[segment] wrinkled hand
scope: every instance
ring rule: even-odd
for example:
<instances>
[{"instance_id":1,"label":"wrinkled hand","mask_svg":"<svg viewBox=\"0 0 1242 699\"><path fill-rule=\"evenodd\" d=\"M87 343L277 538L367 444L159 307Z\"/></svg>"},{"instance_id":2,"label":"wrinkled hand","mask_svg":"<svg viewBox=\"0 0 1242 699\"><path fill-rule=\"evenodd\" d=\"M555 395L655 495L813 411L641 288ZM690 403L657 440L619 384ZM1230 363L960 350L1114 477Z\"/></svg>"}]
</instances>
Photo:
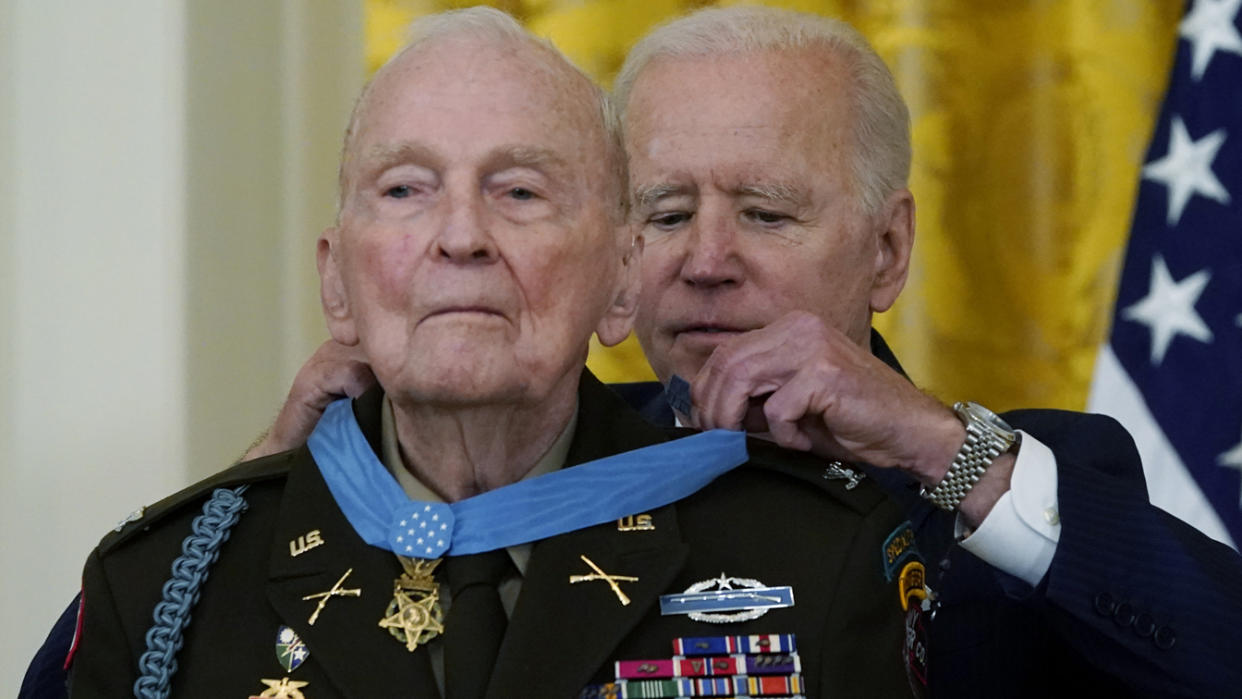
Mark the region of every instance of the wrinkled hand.
<instances>
[{"instance_id":1,"label":"wrinkled hand","mask_svg":"<svg viewBox=\"0 0 1242 699\"><path fill-rule=\"evenodd\" d=\"M357 346L346 346L330 340L321 345L299 370L286 400L272 426L264 436L246 452L242 460L250 460L298 447L306 441L325 409L332 402L343 397L356 398L376 383L376 379Z\"/></svg>"},{"instance_id":2,"label":"wrinkled hand","mask_svg":"<svg viewBox=\"0 0 1242 699\"><path fill-rule=\"evenodd\" d=\"M701 429L726 428L768 433L771 439L788 448L813 452L825 458L865 462L881 467L898 467L930 486L940 481L964 439L965 429L950 409L922 391L870 353L811 313L794 311L763 328L739 335L718 347L692 382L693 425Z\"/></svg>"}]
</instances>

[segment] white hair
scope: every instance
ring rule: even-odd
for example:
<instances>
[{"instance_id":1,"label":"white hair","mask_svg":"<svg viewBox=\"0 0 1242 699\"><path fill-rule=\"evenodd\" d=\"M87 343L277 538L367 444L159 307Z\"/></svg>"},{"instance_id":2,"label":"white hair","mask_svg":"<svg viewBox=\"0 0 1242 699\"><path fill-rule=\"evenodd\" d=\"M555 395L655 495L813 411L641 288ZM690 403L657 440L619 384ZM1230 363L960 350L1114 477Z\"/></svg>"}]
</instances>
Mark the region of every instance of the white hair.
<instances>
[{"instance_id":1,"label":"white hair","mask_svg":"<svg viewBox=\"0 0 1242 699\"><path fill-rule=\"evenodd\" d=\"M601 88L547 39L534 35L509 14L491 7L477 6L423 16L413 21L407 29L407 43L376 72L376 76L403 55L442 40L472 40L500 44L511 43L530 47L547 60L546 69L560 73L570 80L578 80L597 100L610 177L618 194L618 212L623 220L628 208L628 177L620 118L609 93ZM340 205L343 209L347 188L345 177L347 160L352 156L352 142L363 114L373 80L364 87L355 103L344 138L339 175Z\"/></svg>"},{"instance_id":2,"label":"white hair","mask_svg":"<svg viewBox=\"0 0 1242 699\"><path fill-rule=\"evenodd\" d=\"M865 213L875 215L891 193L907 186L911 156L909 114L890 71L865 38L845 22L821 16L770 7L706 8L662 25L645 36L630 51L614 82L614 101L624 116L635 81L650 61L663 57L703 57L765 51L798 51L821 46L844 61L854 104L854 146L851 150L851 173Z\"/></svg>"}]
</instances>

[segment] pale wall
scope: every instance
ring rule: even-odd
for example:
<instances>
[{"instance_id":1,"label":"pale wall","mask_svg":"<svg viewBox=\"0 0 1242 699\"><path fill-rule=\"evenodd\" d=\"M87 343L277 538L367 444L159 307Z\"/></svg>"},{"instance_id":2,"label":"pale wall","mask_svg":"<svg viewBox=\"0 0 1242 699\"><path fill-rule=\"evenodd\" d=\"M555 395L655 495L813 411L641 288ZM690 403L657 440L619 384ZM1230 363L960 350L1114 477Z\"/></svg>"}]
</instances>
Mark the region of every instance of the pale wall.
<instances>
[{"instance_id":1,"label":"pale wall","mask_svg":"<svg viewBox=\"0 0 1242 699\"><path fill-rule=\"evenodd\" d=\"M26 664L50 625L77 589L82 560L101 535L126 513L230 463L271 417L300 361L324 335L317 308L313 245L318 230L331 222L339 135L362 78L361 11L355 2L326 3L159 0L98 3L0 0L0 310L0 629L0 695L14 695Z\"/></svg>"}]
</instances>

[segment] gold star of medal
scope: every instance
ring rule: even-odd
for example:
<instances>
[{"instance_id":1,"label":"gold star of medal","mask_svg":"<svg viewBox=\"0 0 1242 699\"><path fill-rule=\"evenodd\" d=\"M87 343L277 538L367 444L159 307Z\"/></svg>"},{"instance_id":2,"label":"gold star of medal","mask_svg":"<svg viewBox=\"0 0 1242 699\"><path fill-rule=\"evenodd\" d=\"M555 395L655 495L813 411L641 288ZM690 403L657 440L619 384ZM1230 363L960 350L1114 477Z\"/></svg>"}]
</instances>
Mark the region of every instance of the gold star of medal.
<instances>
[{"instance_id":1,"label":"gold star of medal","mask_svg":"<svg viewBox=\"0 0 1242 699\"><path fill-rule=\"evenodd\" d=\"M394 597L386 611L387 616L380 620L379 626L387 629L397 639L404 642L408 651L413 652L420 645L432 640L444 631L443 621L443 611L438 602L438 590L434 589L416 601L398 584L394 591Z\"/></svg>"},{"instance_id":2,"label":"gold star of medal","mask_svg":"<svg viewBox=\"0 0 1242 699\"><path fill-rule=\"evenodd\" d=\"M301 681L292 681L287 676L279 680L262 679L261 682L269 687L257 697L279 699L305 699L304 695L299 691L301 687L307 686L309 682Z\"/></svg>"}]
</instances>

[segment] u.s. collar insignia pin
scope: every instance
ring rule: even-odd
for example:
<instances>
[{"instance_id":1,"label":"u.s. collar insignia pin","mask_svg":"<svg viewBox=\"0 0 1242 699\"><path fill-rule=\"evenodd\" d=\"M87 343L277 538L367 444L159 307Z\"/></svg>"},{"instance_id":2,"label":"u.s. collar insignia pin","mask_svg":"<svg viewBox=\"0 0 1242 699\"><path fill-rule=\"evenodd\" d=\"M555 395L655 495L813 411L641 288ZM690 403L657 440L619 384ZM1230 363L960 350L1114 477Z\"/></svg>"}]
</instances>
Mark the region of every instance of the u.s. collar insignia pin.
<instances>
[{"instance_id":1,"label":"u.s. collar insignia pin","mask_svg":"<svg viewBox=\"0 0 1242 699\"><path fill-rule=\"evenodd\" d=\"M769 587L754 579L731 577L722 572L719 577L691 584L683 593L660 596L661 615L688 614L692 620L711 623L730 623L754 620L764 615L769 609L794 606L793 590L791 586Z\"/></svg>"},{"instance_id":2,"label":"u.s. collar insignia pin","mask_svg":"<svg viewBox=\"0 0 1242 699\"><path fill-rule=\"evenodd\" d=\"M648 513L633 515L622 517L617 520L617 531L622 532L645 531L655 531L655 526L653 520L652 515Z\"/></svg>"},{"instance_id":3,"label":"u.s. collar insignia pin","mask_svg":"<svg viewBox=\"0 0 1242 699\"><path fill-rule=\"evenodd\" d=\"M290 557L297 557L310 550L318 547L326 543L322 537L320 530L316 529L289 541Z\"/></svg>"},{"instance_id":4,"label":"u.s. collar insignia pin","mask_svg":"<svg viewBox=\"0 0 1242 699\"><path fill-rule=\"evenodd\" d=\"M278 660L287 672L291 672L299 667L311 654L295 631L287 626L283 625L278 629L276 644L276 652Z\"/></svg>"}]
</instances>

